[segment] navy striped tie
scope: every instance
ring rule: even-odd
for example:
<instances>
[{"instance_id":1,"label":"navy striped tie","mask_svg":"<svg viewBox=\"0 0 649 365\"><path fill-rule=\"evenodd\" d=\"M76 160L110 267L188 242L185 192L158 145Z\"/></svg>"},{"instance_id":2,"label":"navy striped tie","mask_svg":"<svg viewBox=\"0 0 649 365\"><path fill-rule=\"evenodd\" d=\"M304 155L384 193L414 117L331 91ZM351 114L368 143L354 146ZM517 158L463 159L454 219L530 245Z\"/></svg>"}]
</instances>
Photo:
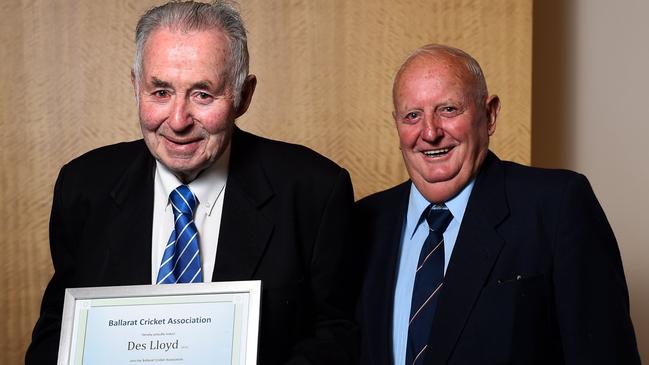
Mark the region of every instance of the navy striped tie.
<instances>
[{"instance_id":1,"label":"navy striped tie","mask_svg":"<svg viewBox=\"0 0 649 365\"><path fill-rule=\"evenodd\" d=\"M424 243L421 250L414 283L407 346L406 365L423 364L424 355L428 346L428 342L438 297L443 284L444 272L444 250L443 233L453 217L445 205L431 205L423 212L429 227L429 234Z\"/></svg>"},{"instance_id":2,"label":"navy striped tie","mask_svg":"<svg viewBox=\"0 0 649 365\"><path fill-rule=\"evenodd\" d=\"M203 277L201 267L201 262L199 252L199 239L197 230L193 220L194 212L198 202L196 197L186 185L179 185L170 195L170 199L174 215L174 229L165 248L156 284L184 283L203 282Z\"/></svg>"}]
</instances>

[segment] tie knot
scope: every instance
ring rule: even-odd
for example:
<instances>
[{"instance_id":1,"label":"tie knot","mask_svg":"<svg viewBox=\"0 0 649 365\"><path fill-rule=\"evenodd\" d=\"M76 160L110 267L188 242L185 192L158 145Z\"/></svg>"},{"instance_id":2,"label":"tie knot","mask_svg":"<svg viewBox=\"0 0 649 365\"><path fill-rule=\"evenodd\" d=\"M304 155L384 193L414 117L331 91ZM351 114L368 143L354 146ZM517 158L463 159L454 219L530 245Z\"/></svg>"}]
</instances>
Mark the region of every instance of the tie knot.
<instances>
[{"instance_id":1,"label":"tie knot","mask_svg":"<svg viewBox=\"0 0 649 365\"><path fill-rule=\"evenodd\" d=\"M189 188L188 186L184 185L180 185L170 193L170 199L174 210L174 214L181 213L179 214L189 215L193 217L195 208L197 204L197 198Z\"/></svg>"},{"instance_id":2,"label":"tie knot","mask_svg":"<svg viewBox=\"0 0 649 365\"><path fill-rule=\"evenodd\" d=\"M440 205L431 204L427 209L429 211L424 213L426 216L426 220L429 226L430 230L437 232L444 232L449 224L453 217L452 213L449 210L444 204Z\"/></svg>"}]
</instances>

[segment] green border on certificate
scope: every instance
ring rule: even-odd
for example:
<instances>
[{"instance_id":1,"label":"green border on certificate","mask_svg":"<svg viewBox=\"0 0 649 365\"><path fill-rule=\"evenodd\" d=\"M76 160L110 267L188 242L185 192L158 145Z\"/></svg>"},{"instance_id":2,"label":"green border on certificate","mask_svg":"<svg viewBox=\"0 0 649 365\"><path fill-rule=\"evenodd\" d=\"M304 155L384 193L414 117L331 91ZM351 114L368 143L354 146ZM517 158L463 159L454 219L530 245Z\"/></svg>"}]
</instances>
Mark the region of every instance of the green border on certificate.
<instances>
[{"instance_id":1,"label":"green border on certificate","mask_svg":"<svg viewBox=\"0 0 649 365\"><path fill-rule=\"evenodd\" d=\"M256 364L261 292L261 281L240 281L192 284L127 286L66 289L58 365L165 364L190 364L194 365L221 364L243 365Z\"/></svg>"}]
</instances>

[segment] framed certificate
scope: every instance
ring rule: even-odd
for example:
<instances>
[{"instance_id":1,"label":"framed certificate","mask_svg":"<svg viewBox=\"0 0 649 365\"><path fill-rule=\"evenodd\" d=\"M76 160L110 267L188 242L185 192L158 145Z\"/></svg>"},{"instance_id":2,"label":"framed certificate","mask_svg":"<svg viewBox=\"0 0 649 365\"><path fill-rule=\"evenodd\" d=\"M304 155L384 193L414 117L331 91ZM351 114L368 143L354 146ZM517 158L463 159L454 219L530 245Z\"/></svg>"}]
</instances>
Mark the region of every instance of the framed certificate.
<instances>
[{"instance_id":1,"label":"framed certificate","mask_svg":"<svg viewBox=\"0 0 649 365\"><path fill-rule=\"evenodd\" d=\"M211 365L215 364L256 365L261 293L261 281L239 281L190 284L128 286L66 289L58 361L58 365L87 365L172 364Z\"/></svg>"}]
</instances>

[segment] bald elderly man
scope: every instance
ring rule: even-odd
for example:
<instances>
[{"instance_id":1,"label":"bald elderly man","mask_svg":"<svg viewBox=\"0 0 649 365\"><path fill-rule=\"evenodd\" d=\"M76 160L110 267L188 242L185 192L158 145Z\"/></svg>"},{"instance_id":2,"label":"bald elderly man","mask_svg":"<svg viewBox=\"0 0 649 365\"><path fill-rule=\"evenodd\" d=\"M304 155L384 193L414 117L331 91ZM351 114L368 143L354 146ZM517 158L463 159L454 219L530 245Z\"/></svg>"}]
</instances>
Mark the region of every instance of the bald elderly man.
<instances>
[{"instance_id":1,"label":"bald elderly man","mask_svg":"<svg viewBox=\"0 0 649 365\"><path fill-rule=\"evenodd\" d=\"M464 51L441 45L428 45L413 52L399 69L393 84L394 119L409 180L395 187L368 197L357 203L359 239L370 246L370 256L358 311L362 330L362 364L639 364L639 357L629 311L628 292L616 239L586 177L571 171L532 168L501 160L488 149L490 136L495 132L500 103L498 96L488 94L485 79L478 63Z\"/></svg>"}]
</instances>

